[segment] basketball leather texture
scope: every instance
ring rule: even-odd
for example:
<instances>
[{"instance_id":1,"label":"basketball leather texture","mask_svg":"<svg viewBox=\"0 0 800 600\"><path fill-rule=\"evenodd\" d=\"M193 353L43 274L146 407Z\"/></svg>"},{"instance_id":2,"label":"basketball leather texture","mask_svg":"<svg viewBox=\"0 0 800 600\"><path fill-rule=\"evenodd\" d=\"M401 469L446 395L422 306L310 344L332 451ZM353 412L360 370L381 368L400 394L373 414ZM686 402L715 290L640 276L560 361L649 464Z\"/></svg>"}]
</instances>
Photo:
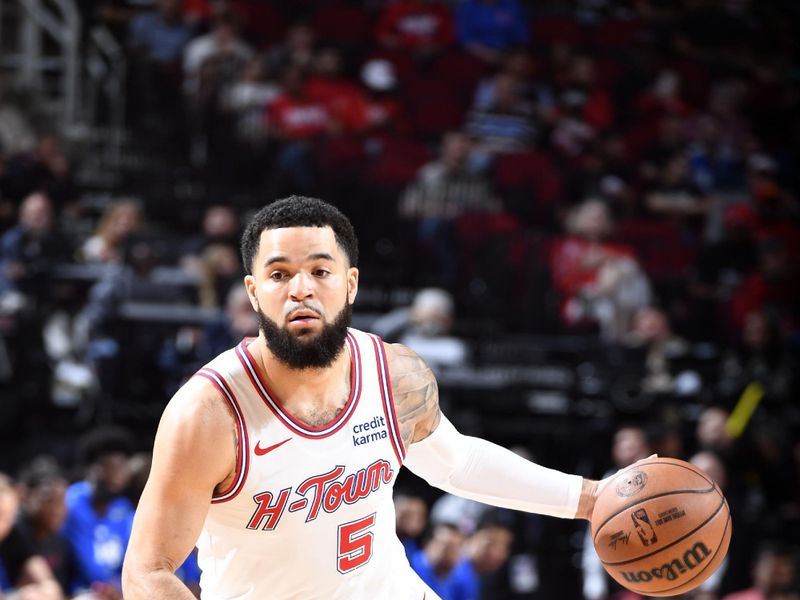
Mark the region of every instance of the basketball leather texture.
<instances>
[{"instance_id":1,"label":"basketball leather texture","mask_svg":"<svg viewBox=\"0 0 800 600\"><path fill-rule=\"evenodd\" d=\"M651 596L672 596L694 589L714 573L726 555L731 535L731 523L728 505L721 491L706 473L685 461L658 457L642 461L620 472L602 490L595 505L591 521L593 543L605 569L619 583L632 591Z\"/></svg>"}]
</instances>

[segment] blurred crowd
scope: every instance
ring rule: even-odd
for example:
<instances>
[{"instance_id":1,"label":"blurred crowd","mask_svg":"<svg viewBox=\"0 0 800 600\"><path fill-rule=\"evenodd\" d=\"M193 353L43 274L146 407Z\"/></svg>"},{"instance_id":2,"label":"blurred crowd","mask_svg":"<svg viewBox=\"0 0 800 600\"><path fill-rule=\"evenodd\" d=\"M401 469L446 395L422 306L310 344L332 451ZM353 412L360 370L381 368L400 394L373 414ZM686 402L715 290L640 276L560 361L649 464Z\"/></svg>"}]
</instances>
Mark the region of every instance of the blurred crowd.
<instances>
[{"instance_id":1,"label":"blurred crowd","mask_svg":"<svg viewBox=\"0 0 800 600\"><path fill-rule=\"evenodd\" d=\"M797 32L800 12L794 2L739 0L295 0L98 0L80 4L87 24L106 26L126 52L128 142L111 190L86 177L82 168L91 157L38 111L35 96L0 79L0 472L0 590L18 587L19 598L57 598L63 592L115 598L119 566L140 479L104 480L124 464L141 477L159 413L176 388L210 358L259 330L241 281L238 236L249 214L270 199L294 193L316 195L337 205L353 220L361 241L362 293L355 307L356 325L416 349L439 374L444 408L462 430L511 446L557 468L597 478L652 451L701 463L727 493L735 524L730 556L718 575L692 598L796 600L800 502L800 418L797 369L800 326L800 209ZM599 569L581 525L494 511L435 496L409 478L398 497L398 527L413 565L444 598L628 598ZM129 431L102 468L76 442L117 424ZM196 569L188 564L185 580L196 584Z\"/></svg>"}]
</instances>

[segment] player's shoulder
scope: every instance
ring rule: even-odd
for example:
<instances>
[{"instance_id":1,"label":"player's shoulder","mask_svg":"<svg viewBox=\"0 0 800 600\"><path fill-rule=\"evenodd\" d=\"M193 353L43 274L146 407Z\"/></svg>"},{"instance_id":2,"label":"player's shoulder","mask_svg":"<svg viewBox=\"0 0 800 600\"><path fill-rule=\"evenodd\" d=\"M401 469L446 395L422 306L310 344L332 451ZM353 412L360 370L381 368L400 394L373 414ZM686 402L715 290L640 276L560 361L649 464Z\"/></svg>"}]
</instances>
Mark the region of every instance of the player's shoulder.
<instances>
[{"instance_id":1,"label":"player's shoulder","mask_svg":"<svg viewBox=\"0 0 800 600\"><path fill-rule=\"evenodd\" d=\"M423 358L411 348L401 343L390 343L384 342L384 348L391 373L404 374L410 372L417 372L423 370L430 370Z\"/></svg>"},{"instance_id":2,"label":"player's shoulder","mask_svg":"<svg viewBox=\"0 0 800 600\"><path fill-rule=\"evenodd\" d=\"M386 343L384 344L390 376L394 393L417 389L424 384L435 384L435 377L432 371L423 358L412 349L401 343Z\"/></svg>"},{"instance_id":3,"label":"player's shoulder","mask_svg":"<svg viewBox=\"0 0 800 600\"><path fill-rule=\"evenodd\" d=\"M211 378L198 373L188 379L171 398L164 411L162 418L162 425L171 426L175 429L181 429L186 427L197 428L204 430L214 429L220 426L227 428L230 417L229 410L218 383Z\"/></svg>"}]
</instances>

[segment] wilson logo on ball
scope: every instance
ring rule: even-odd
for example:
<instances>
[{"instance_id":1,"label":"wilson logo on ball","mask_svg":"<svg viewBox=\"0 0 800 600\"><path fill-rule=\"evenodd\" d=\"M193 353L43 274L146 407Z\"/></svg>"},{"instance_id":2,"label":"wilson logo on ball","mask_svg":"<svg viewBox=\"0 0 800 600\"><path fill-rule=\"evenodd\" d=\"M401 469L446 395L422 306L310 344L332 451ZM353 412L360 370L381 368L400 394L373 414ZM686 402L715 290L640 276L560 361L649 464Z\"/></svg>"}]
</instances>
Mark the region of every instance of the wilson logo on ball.
<instances>
[{"instance_id":1,"label":"wilson logo on ball","mask_svg":"<svg viewBox=\"0 0 800 600\"><path fill-rule=\"evenodd\" d=\"M675 558L659 567L655 567L647 571L642 570L637 572L625 571L620 571L627 582L634 583L648 582L655 578L671 581L678 579L681 575L694 570L712 553L703 542L697 542L692 547L685 551L682 557Z\"/></svg>"},{"instance_id":2,"label":"wilson logo on ball","mask_svg":"<svg viewBox=\"0 0 800 600\"><path fill-rule=\"evenodd\" d=\"M618 496L623 497L627 497L632 496L640 492L645 486L647 482L647 475L642 471L636 470L623 476L619 484L618 482L615 489Z\"/></svg>"}]
</instances>

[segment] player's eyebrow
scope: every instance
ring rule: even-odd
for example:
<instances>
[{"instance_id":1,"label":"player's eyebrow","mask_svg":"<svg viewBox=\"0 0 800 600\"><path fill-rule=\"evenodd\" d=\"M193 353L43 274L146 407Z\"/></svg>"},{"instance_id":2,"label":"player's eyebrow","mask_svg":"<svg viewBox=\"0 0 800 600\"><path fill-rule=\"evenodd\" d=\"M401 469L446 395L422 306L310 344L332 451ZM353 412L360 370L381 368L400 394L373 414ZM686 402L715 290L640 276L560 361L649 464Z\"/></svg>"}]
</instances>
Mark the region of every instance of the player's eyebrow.
<instances>
[{"instance_id":1,"label":"player's eyebrow","mask_svg":"<svg viewBox=\"0 0 800 600\"><path fill-rule=\"evenodd\" d=\"M275 263L282 262L289 262L288 256L282 255L278 255L269 258L265 261L264 266L265 268Z\"/></svg>"},{"instance_id":2,"label":"player's eyebrow","mask_svg":"<svg viewBox=\"0 0 800 600\"><path fill-rule=\"evenodd\" d=\"M334 258L331 254L322 252L323 253L315 253L307 256L305 261L323 260L327 260L332 262L336 262ZM290 262L290 259L284 255L277 255L267 259L264 264L265 268L275 263L281 263Z\"/></svg>"},{"instance_id":3,"label":"player's eyebrow","mask_svg":"<svg viewBox=\"0 0 800 600\"><path fill-rule=\"evenodd\" d=\"M316 260L327 260L332 262L336 262L335 261L334 257L328 253L317 253L308 255L307 260L311 261Z\"/></svg>"}]
</instances>

